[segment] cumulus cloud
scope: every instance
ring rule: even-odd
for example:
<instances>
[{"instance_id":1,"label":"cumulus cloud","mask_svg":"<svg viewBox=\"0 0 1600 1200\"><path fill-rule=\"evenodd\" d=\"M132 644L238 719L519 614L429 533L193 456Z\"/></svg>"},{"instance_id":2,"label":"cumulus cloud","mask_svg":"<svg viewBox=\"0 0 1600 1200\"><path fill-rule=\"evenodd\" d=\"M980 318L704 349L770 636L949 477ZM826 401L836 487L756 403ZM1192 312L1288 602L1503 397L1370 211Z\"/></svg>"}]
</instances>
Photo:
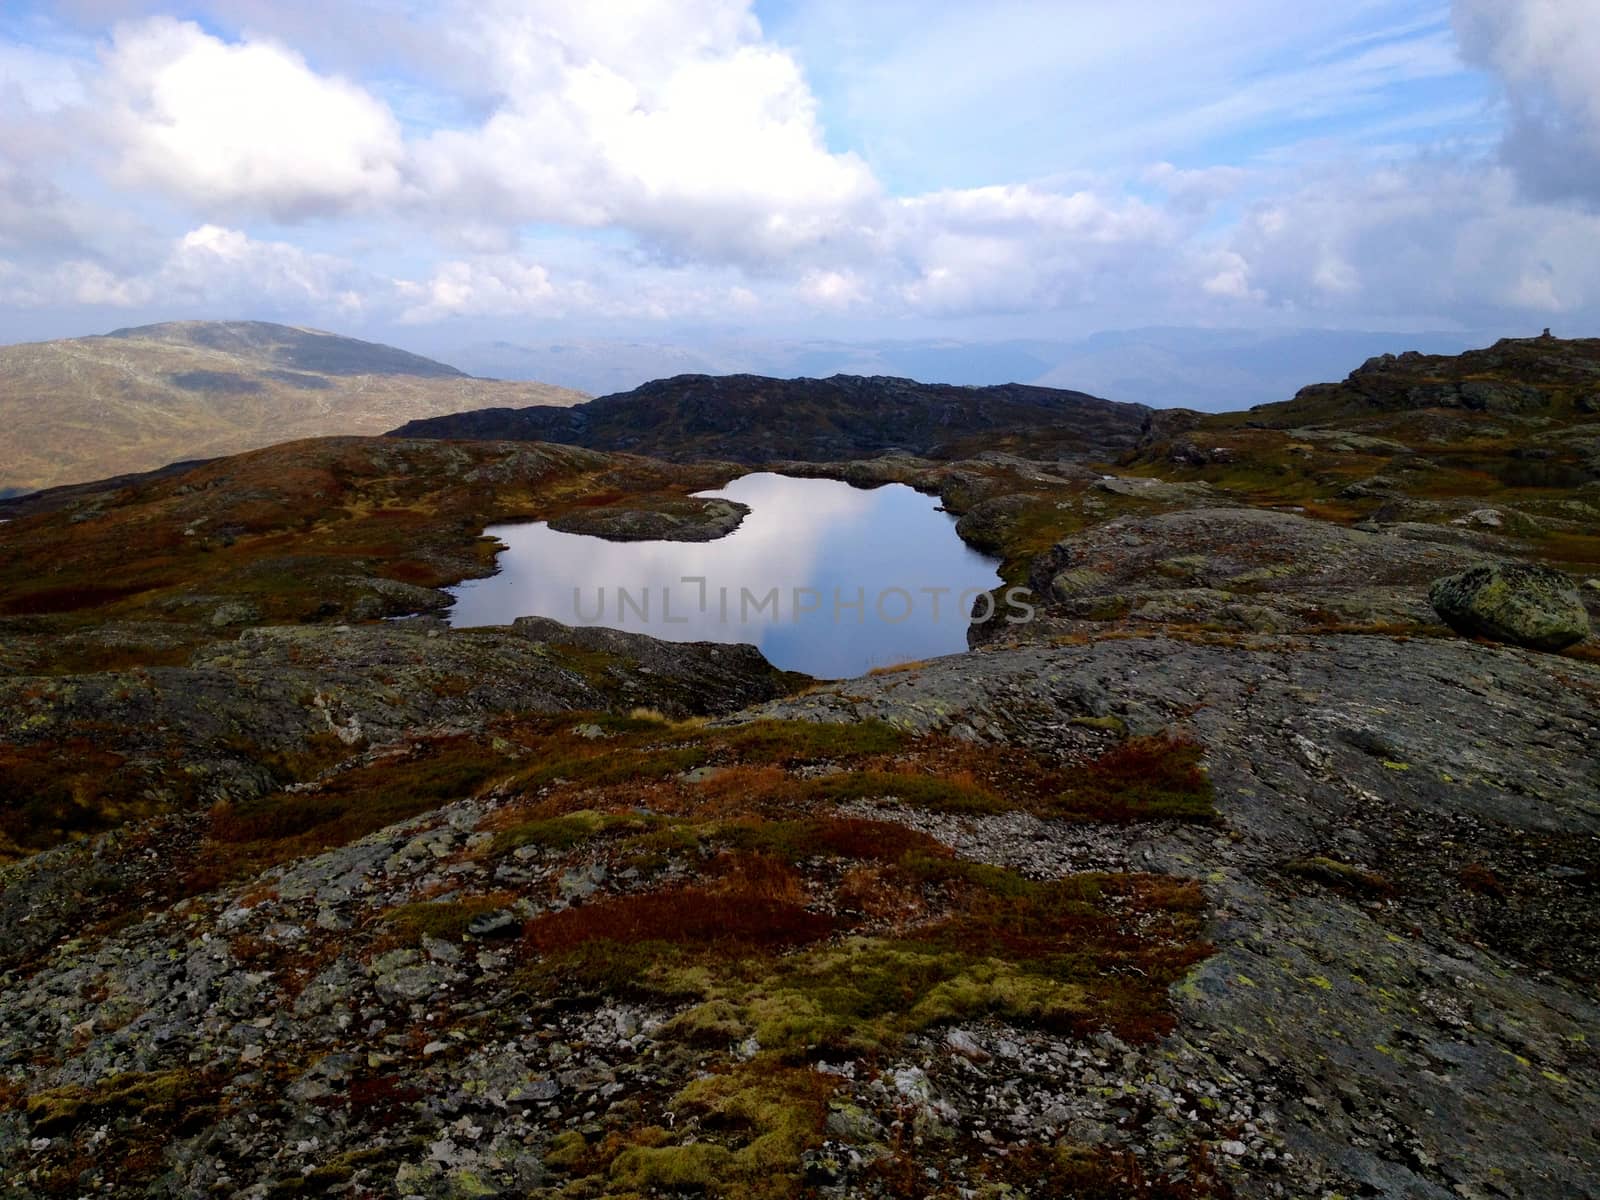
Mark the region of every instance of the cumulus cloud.
<instances>
[{"instance_id":1,"label":"cumulus cloud","mask_svg":"<svg viewBox=\"0 0 1600 1200\"><path fill-rule=\"evenodd\" d=\"M1594 312L1600 305L1600 216L1561 205L1526 201L1508 170L1472 164L1449 166L1419 164L1356 177L1328 174L1306 182L1300 189L1258 206L1232 235L1230 249L1244 264L1251 282L1269 305L1326 321L1356 314L1400 318L1439 314L1471 326L1504 324L1508 317L1538 318Z\"/></svg>"},{"instance_id":2,"label":"cumulus cloud","mask_svg":"<svg viewBox=\"0 0 1600 1200\"><path fill-rule=\"evenodd\" d=\"M191 303L201 311L225 311L240 305L286 311L312 309L349 314L360 310L372 283L356 267L334 256L313 253L288 243L256 240L238 230L205 224L171 242L149 263L116 265L86 258L65 259L44 270L24 270L11 261L0 280L0 300L21 307L44 307L71 304L133 308L153 304Z\"/></svg>"},{"instance_id":3,"label":"cumulus cloud","mask_svg":"<svg viewBox=\"0 0 1600 1200\"><path fill-rule=\"evenodd\" d=\"M67 195L51 180L21 169L16 165L0 159L0 250L12 252L75 244L84 231L82 215Z\"/></svg>"},{"instance_id":4,"label":"cumulus cloud","mask_svg":"<svg viewBox=\"0 0 1600 1200\"><path fill-rule=\"evenodd\" d=\"M1455 0L1454 17L1462 51L1468 61L1495 73L1503 86L1510 110L1510 121L1502 146L1502 155L1532 194L1545 198L1578 198L1600 207L1600 5L1588 0Z\"/></svg>"},{"instance_id":5,"label":"cumulus cloud","mask_svg":"<svg viewBox=\"0 0 1600 1200\"><path fill-rule=\"evenodd\" d=\"M266 41L224 42L191 23L157 18L119 27L104 57L100 96L107 112L106 133L118 142L118 175L127 185L154 186L200 209L263 213L284 220L371 206L395 197L400 189L404 146L398 122L383 104L353 83L316 74L294 50Z\"/></svg>"},{"instance_id":6,"label":"cumulus cloud","mask_svg":"<svg viewBox=\"0 0 1600 1200\"><path fill-rule=\"evenodd\" d=\"M488 231L533 222L629 230L660 254L766 265L850 239L877 217L878 183L859 157L827 149L815 99L795 58L765 40L746 0L700 0L677 4L632 0L597 7L545 1L459 5L449 56L475 56L484 118L405 139L395 114L376 96L351 82L319 73L284 44L258 37L226 42L191 23L158 16L119 25L105 57L98 99L109 115L104 134L116 143L118 178L128 186L154 186L213 219L258 213L284 222L354 210L453 222L480 244L491 240Z\"/></svg>"},{"instance_id":7,"label":"cumulus cloud","mask_svg":"<svg viewBox=\"0 0 1600 1200\"><path fill-rule=\"evenodd\" d=\"M29 46L0 43L0 106L19 105L36 112L51 112L81 102L84 94L82 79L73 64L60 57Z\"/></svg>"},{"instance_id":8,"label":"cumulus cloud","mask_svg":"<svg viewBox=\"0 0 1600 1200\"><path fill-rule=\"evenodd\" d=\"M207 224L183 235L156 274L156 287L215 305L217 300L253 296L284 304L302 303L354 312L363 306L362 292L372 284L354 266L336 256L311 252L289 243L253 239L239 230Z\"/></svg>"},{"instance_id":9,"label":"cumulus cloud","mask_svg":"<svg viewBox=\"0 0 1600 1200\"><path fill-rule=\"evenodd\" d=\"M801 299L810 306L824 310L845 310L859 306L868 300L870 288L868 282L856 271L813 269L805 272L798 281L797 290Z\"/></svg>"},{"instance_id":10,"label":"cumulus cloud","mask_svg":"<svg viewBox=\"0 0 1600 1200\"><path fill-rule=\"evenodd\" d=\"M752 289L738 269L694 263L661 263L621 250L598 252L579 238L547 239L539 244L543 262L522 253L472 256L439 264L426 280L393 280L383 302L397 309L402 323L419 324L457 317L550 319L577 316L610 320L639 319L654 321L747 315L765 309L793 313L796 301L809 302L809 297L797 295L792 280L771 277Z\"/></svg>"},{"instance_id":11,"label":"cumulus cloud","mask_svg":"<svg viewBox=\"0 0 1600 1200\"><path fill-rule=\"evenodd\" d=\"M1324 147L1246 158L1243 167L1186 153L1183 167L1139 157L1092 169L1069 151L1118 136L1112 90L1081 97L1098 45L1026 45L1035 78L1071 66L1063 139L1028 135L1056 159L1048 173L970 168L989 161L961 141L959 186L930 166L934 186L890 188L863 159L829 142L830 131L883 154L859 129L825 129L818 97L789 39L774 40L746 0L622 0L599 6L560 0L196 0L208 27L155 14L160 0L72 0L74 9L107 15L98 52L81 37L61 54L0 44L0 252L10 263L0 293L10 304L192 305L197 313L265 309L416 323L478 319L793 320L796 316L946 318L1073 313L1108 324L1284 318L1351 324L1384 317L1483 325L1600 310L1596 220L1569 197L1600 207L1600 9L1577 0L1453 0L1462 52L1504 85L1508 130L1500 164L1345 147L1337 171ZM1278 63L1267 94L1206 118L1246 130L1295 99L1296 119L1308 121L1352 87L1385 98L1394 79L1435 78L1452 63L1441 25L1426 21L1332 45L1311 79ZM936 62L971 70L981 89L960 94L969 132L1005 114L1013 63L993 57L1033 25L1015 10L1009 33L976 60L964 35L990 18L927 16L944 29ZM1173 145L1195 135L1190 104L1126 119ZM388 12L377 50L330 49L327 33ZM1287 0L1253 0L1229 21L1278 36ZM1103 18L1125 56L1153 54L1137 24ZM938 72L921 72L918 87L940 100L948 83ZM343 236L342 257L313 252Z\"/></svg>"},{"instance_id":12,"label":"cumulus cloud","mask_svg":"<svg viewBox=\"0 0 1600 1200\"><path fill-rule=\"evenodd\" d=\"M1250 263L1241 255L1232 250L1218 250L1202 259L1201 289L1207 294L1224 300L1243 301L1262 301L1266 298L1263 292L1253 286Z\"/></svg>"},{"instance_id":13,"label":"cumulus cloud","mask_svg":"<svg viewBox=\"0 0 1600 1200\"><path fill-rule=\"evenodd\" d=\"M129 307L148 301L151 292L138 281L121 276L101 264L86 260L67 260L42 270L22 265L10 260L0 259L0 303L22 309L81 306L92 307Z\"/></svg>"},{"instance_id":14,"label":"cumulus cloud","mask_svg":"<svg viewBox=\"0 0 1600 1200\"><path fill-rule=\"evenodd\" d=\"M420 323L461 316L521 316L554 312L557 297L547 269L540 265L503 258L471 262L458 260L441 263L428 282L396 281L396 292L407 304L399 319L407 323Z\"/></svg>"},{"instance_id":15,"label":"cumulus cloud","mask_svg":"<svg viewBox=\"0 0 1600 1200\"><path fill-rule=\"evenodd\" d=\"M1158 254L1178 244L1179 226L1166 212L1133 198L1110 198L1088 191L1059 193L1028 186L1000 186L939 192L898 202L890 217L895 256L909 277L897 288L902 301L914 310L935 313L1010 312L1091 305L1117 296L1154 268Z\"/></svg>"},{"instance_id":16,"label":"cumulus cloud","mask_svg":"<svg viewBox=\"0 0 1600 1200\"><path fill-rule=\"evenodd\" d=\"M799 66L788 53L759 39L759 28L743 0L703 0L677 5L631 0L621 8L542 3L485 5L473 27L501 93L499 106L478 128L438 132L415 149L419 183L437 201L511 221L552 221L590 227L621 225L672 253L763 264L849 236L857 225L872 222L879 185L857 156L829 152L817 118L816 103Z\"/></svg>"}]
</instances>

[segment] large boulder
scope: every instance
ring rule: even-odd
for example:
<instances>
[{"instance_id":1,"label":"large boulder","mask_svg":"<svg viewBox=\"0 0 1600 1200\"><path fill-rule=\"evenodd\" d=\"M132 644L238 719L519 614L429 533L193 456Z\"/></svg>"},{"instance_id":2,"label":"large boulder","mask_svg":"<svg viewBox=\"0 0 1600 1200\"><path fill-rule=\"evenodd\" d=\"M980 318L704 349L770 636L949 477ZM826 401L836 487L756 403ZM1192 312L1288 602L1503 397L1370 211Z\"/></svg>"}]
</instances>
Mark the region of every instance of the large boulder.
<instances>
[{"instance_id":1,"label":"large boulder","mask_svg":"<svg viewBox=\"0 0 1600 1200\"><path fill-rule=\"evenodd\" d=\"M1588 614L1571 578L1548 567L1514 562L1476 567L1435 581L1428 594L1432 605L1445 622L1460 632L1543 650L1560 650L1585 638L1590 630Z\"/></svg>"}]
</instances>

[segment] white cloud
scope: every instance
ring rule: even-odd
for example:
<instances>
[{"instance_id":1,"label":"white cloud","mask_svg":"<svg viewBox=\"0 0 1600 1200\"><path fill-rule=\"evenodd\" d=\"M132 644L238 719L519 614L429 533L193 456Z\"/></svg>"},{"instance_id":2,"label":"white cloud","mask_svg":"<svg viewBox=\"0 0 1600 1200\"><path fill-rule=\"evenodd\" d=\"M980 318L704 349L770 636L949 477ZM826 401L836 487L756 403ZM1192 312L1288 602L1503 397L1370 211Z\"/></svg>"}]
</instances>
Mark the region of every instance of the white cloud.
<instances>
[{"instance_id":1,"label":"white cloud","mask_svg":"<svg viewBox=\"0 0 1600 1200\"><path fill-rule=\"evenodd\" d=\"M1524 200L1507 170L1468 163L1457 166L1421 164L1359 176L1331 172L1306 181L1298 190L1258 207L1231 236L1231 250L1247 263L1250 277L1269 305L1328 320L1354 316L1437 317L1477 328L1562 313L1576 322L1600 309L1600 217L1560 205Z\"/></svg>"},{"instance_id":2,"label":"white cloud","mask_svg":"<svg viewBox=\"0 0 1600 1200\"><path fill-rule=\"evenodd\" d=\"M172 241L152 263L118 266L86 258L66 259L41 272L13 269L0 289L0 301L25 308L74 304L134 308L147 305L193 304L199 312L217 313L240 306L286 310L310 308L349 315L361 309L371 283L350 264L332 256L313 253L288 243L254 240L238 230L205 224Z\"/></svg>"},{"instance_id":3,"label":"white cloud","mask_svg":"<svg viewBox=\"0 0 1600 1200\"><path fill-rule=\"evenodd\" d=\"M861 305L868 297L868 286L865 280L854 271L814 270L804 272L796 287L801 297L811 306L826 310L842 310Z\"/></svg>"},{"instance_id":4,"label":"white cloud","mask_svg":"<svg viewBox=\"0 0 1600 1200\"><path fill-rule=\"evenodd\" d=\"M899 262L911 275L898 289L904 302L914 310L939 313L1012 312L1084 305L1125 290L1151 268L1155 253L1179 244L1179 226L1167 213L1134 198L1109 198L1087 191L1064 194L1023 186L951 190L899 202L891 214L892 242Z\"/></svg>"},{"instance_id":5,"label":"white cloud","mask_svg":"<svg viewBox=\"0 0 1600 1200\"><path fill-rule=\"evenodd\" d=\"M1248 301L1259 301L1265 297L1251 285L1250 263L1234 251L1219 251L1206 263L1201 286L1202 290L1208 294L1225 300Z\"/></svg>"},{"instance_id":6,"label":"white cloud","mask_svg":"<svg viewBox=\"0 0 1600 1200\"><path fill-rule=\"evenodd\" d=\"M68 196L52 181L0 159L0 249L9 252L39 248L41 243L55 247L73 243L84 230L85 218Z\"/></svg>"},{"instance_id":7,"label":"white cloud","mask_svg":"<svg viewBox=\"0 0 1600 1200\"><path fill-rule=\"evenodd\" d=\"M1503 84L1510 108L1510 123L1502 147L1503 157L1535 195L1547 197L1578 197L1600 205L1600 5L1590 0L1455 0L1454 16L1462 51L1468 61L1494 72Z\"/></svg>"},{"instance_id":8,"label":"white cloud","mask_svg":"<svg viewBox=\"0 0 1600 1200\"><path fill-rule=\"evenodd\" d=\"M257 297L280 303L299 303L353 311L363 306L362 291L368 283L350 264L332 255L309 252L290 243L255 240L240 231L207 224L185 234L156 275L156 287L207 303L216 303L219 298Z\"/></svg>"},{"instance_id":9,"label":"white cloud","mask_svg":"<svg viewBox=\"0 0 1600 1200\"><path fill-rule=\"evenodd\" d=\"M423 323L451 317L474 316L515 316L554 312L556 291L544 266L502 258L471 262L458 260L441 263L428 282L396 281L396 292L408 304L400 318L405 323Z\"/></svg>"},{"instance_id":10,"label":"white cloud","mask_svg":"<svg viewBox=\"0 0 1600 1200\"><path fill-rule=\"evenodd\" d=\"M865 45L771 35L747 0L403 0L195 0L208 28L158 15L160 0L69 0L79 14L124 17L96 50L75 32L39 49L0 43L0 251L10 262L0 293L10 304L192 305L197 315L240 310L333 315L360 306L364 321L549 320L748 321L1011 318L1128 324L1303 319L1477 324L1600 312L1595 220L1560 197L1600 195L1600 5L1572 0L1453 0L1463 52L1502 81L1509 99L1503 170L1492 161L1493 128L1445 153L1432 112L1489 111L1467 94L1433 95L1455 62L1440 7L1417 0L1369 0L1291 21L1289 0L1242 0L1223 14L1175 0L1134 0L1118 14L1088 0L1060 0L1072 29L1043 23L1035 0L1003 0L990 12L887 0L883 9L818 0L830 37L873 25ZM338 48L330 42L370 18L382 45ZM873 54L854 90L829 72ZM898 187L892 190L846 145L860 146ZM908 151L930 183L899 170ZM1430 95L1398 104L1420 80ZM1426 160L1408 147L1437 138Z\"/></svg>"},{"instance_id":11,"label":"white cloud","mask_svg":"<svg viewBox=\"0 0 1600 1200\"><path fill-rule=\"evenodd\" d=\"M395 198L400 189L403 146L399 125L383 104L352 83L315 74L295 51L264 41L223 42L190 23L156 18L119 27L105 56L100 98L106 108L107 134L118 143L118 174L127 185L156 187L204 211L260 212L284 220L366 206Z\"/></svg>"},{"instance_id":12,"label":"white cloud","mask_svg":"<svg viewBox=\"0 0 1600 1200\"><path fill-rule=\"evenodd\" d=\"M24 267L14 261L0 260L0 303L22 309L77 306L126 308L149 301L150 289L138 281L120 276L103 265L85 260L72 260L56 264L45 270Z\"/></svg>"},{"instance_id":13,"label":"white cloud","mask_svg":"<svg viewBox=\"0 0 1600 1200\"><path fill-rule=\"evenodd\" d=\"M26 45L0 43L0 101L20 105L39 113L52 112L82 102L84 95L82 78L75 65L64 57Z\"/></svg>"},{"instance_id":14,"label":"white cloud","mask_svg":"<svg viewBox=\"0 0 1600 1200\"><path fill-rule=\"evenodd\" d=\"M710 0L680 6L631 0L623 14L604 7L517 3L490 5L475 26L490 71L502 90L501 104L478 128L438 132L415 149L419 180L431 198L462 211L512 221L552 221L585 227L624 226L670 252L761 264L822 246L873 219L878 184L854 155L830 153L824 142L813 95L791 55L759 39L759 29L743 1Z\"/></svg>"},{"instance_id":15,"label":"white cloud","mask_svg":"<svg viewBox=\"0 0 1600 1200\"><path fill-rule=\"evenodd\" d=\"M1218 204L1239 194L1251 180L1251 172L1230 165L1195 169L1181 169L1168 162L1161 162L1146 169L1142 174L1142 180L1163 192L1174 207L1191 214L1204 214L1213 211Z\"/></svg>"}]
</instances>

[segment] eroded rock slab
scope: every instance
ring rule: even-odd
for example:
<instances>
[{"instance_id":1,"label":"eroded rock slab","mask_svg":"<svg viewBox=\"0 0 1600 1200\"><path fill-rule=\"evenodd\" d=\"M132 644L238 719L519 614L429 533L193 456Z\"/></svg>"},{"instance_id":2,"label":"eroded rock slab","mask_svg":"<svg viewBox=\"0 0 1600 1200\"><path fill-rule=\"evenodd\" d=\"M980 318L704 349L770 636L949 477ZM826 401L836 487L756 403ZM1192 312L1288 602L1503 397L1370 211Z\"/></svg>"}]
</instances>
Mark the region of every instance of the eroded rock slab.
<instances>
[{"instance_id":1,"label":"eroded rock slab","mask_svg":"<svg viewBox=\"0 0 1600 1200\"><path fill-rule=\"evenodd\" d=\"M1075 722L1114 715L1135 729L1188 728L1204 740L1228 833L1179 828L1141 838L1150 862L1209 880L1218 952L1179 989L1184 1021L1163 1052L1188 1079L1251 1080L1292 1158L1279 1175L1256 1168L1239 1185L1243 1195L1275 1195L1279 1177L1294 1195L1336 1193L1403 1197L1592 1195L1600 1170L1592 1113L1600 1097L1591 1033L1600 1019L1600 927L1592 895L1600 859L1600 767L1590 749L1600 737L1600 668L1527 652L1449 641L1347 637L1259 639L1245 646L1211 646L1162 637L992 650L777 702L758 712L821 720L877 719L986 740L1019 740L1043 750L1068 744ZM1350 885L1309 884L1295 865L1316 854L1352 869Z\"/></svg>"}]
</instances>

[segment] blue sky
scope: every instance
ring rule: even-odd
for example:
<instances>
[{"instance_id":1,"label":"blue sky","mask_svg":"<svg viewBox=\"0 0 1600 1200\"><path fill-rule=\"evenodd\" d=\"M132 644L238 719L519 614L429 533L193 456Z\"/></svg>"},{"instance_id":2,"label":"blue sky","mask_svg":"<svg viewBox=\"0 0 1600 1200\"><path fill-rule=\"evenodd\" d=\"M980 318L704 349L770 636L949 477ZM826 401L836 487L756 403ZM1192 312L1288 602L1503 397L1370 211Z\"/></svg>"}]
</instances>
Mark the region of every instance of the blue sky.
<instances>
[{"instance_id":1,"label":"blue sky","mask_svg":"<svg viewBox=\"0 0 1600 1200\"><path fill-rule=\"evenodd\" d=\"M122 0L23 1L0 10L0 340L76 334L161 318L246 316L316 325L426 346L561 334L689 339L713 331L775 337L1074 337L1125 327L1596 332L1600 294L1600 6L1589 0L1355 0L1315 7L1288 0L938 3L925 0L621 0L601 5L532 0L207 0L186 4Z\"/></svg>"}]
</instances>

